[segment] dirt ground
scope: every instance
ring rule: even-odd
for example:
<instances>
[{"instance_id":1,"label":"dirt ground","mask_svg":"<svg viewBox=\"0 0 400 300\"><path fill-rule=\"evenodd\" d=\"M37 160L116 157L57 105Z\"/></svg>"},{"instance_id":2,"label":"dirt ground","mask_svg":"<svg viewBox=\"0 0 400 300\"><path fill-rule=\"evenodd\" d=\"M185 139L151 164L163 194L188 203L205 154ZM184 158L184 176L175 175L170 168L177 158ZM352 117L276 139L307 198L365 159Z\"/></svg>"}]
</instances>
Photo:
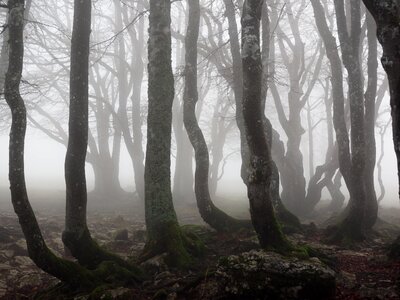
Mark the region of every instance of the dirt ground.
<instances>
[{"instance_id":1,"label":"dirt ground","mask_svg":"<svg viewBox=\"0 0 400 300\"><path fill-rule=\"evenodd\" d=\"M336 299L400 299L400 262L389 261L386 256L387 246L400 232L400 210L391 208L381 209L380 218L375 231L367 241L351 249L323 244L321 227L325 225L329 215L315 214L313 218L303 221L306 223L315 222L318 228L299 233L289 235L291 242L301 245L306 244L321 250L331 258L330 266L336 273L337 284ZM6 196L0 199L0 299L32 299L37 293L57 284L57 280L38 269L27 256L26 245L17 220ZM218 234L205 227L196 227L197 233L206 243L206 255L201 264L186 272L176 272L161 265L157 265L156 275L134 291L135 299L151 299L162 290L167 295L175 295L177 299L189 299L190 291L199 280L204 280L204 275L216 265L220 257L236 254L258 248L257 241L252 233L241 233L233 235ZM138 255L143 248L145 241L145 227L142 207L127 200L115 205L89 208L88 222L90 230L97 241L105 247L124 257ZM64 249L61 239L64 221L62 201L55 201L63 196L60 192L41 201L34 201L34 207L45 238L50 248L59 256L64 256ZM177 206L181 224L191 224L204 225L199 216L194 203ZM239 217L246 217L248 213L242 204L235 203L229 211ZM170 293L179 289L179 293Z\"/></svg>"}]
</instances>

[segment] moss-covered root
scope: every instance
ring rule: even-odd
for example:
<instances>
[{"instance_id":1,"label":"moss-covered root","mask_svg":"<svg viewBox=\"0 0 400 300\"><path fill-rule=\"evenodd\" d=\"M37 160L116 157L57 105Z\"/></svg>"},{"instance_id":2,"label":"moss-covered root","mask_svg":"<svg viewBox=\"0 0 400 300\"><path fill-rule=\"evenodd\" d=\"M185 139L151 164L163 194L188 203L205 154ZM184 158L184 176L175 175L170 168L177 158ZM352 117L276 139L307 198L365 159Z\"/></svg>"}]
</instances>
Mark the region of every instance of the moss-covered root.
<instances>
[{"instance_id":1,"label":"moss-covered root","mask_svg":"<svg viewBox=\"0 0 400 300\"><path fill-rule=\"evenodd\" d=\"M96 295L96 291L100 291L106 288L110 288L124 286L133 286L137 284L137 278L138 276L135 270L129 270L124 268L112 261L107 261L103 262L94 270L88 270L73 262L61 259L55 257L58 269L64 273L63 281L59 284L47 290L40 292L36 297L36 299L71 299L77 295L90 293L91 297L88 299L99 299L91 295Z\"/></svg>"},{"instance_id":2,"label":"moss-covered root","mask_svg":"<svg viewBox=\"0 0 400 300\"><path fill-rule=\"evenodd\" d=\"M334 244L347 246L351 246L365 240L365 232L356 224L354 222L351 218L347 217L338 225L330 226L326 229L325 233L325 237L324 241L329 244Z\"/></svg>"},{"instance_id":3,"label":"moss-covered root","mask_svg":"<svg viewBox=\"0 0 400 300\"><path fill-rule=\"evenodd\" d=\"M70 232L64 231L62 237L64 243L71 253L78 261L81 265L93 270L101 267L102 262L107 262L108 264L111 262L120 267L127 270L136 276L137 281L141 281L143 277L143 274L140 269L136 266L126 261L120 257L114 254L107 251L98 245L96 241L92 239L92 238L87 228L78 234L75 232Z\"/></svg>"},{"instance_id":4,"label":"moss-covered root","mask_svg":"<svg viewBox=\"0 0 400 300\"><path fill-rule=\"evenodd\" d=\"M241 220L230 216L221 210L212 203L210 203L209 207L205 207L202 209L199 205L199 209L201 216L205 222L218 232L226 232L231 233L236 232L242 230L252 230L253 226L251 220Z\"/></svg>"},{"instance_id":5,"label":"moss-covered root","mask_svg":"<svg viewBox=\"0 0 400 300\"><path fill-rule=\"evenodd\" d=\"M203 252L204 246L198 236L192 232L183 229L174 221L170 221L159 227L155 234L149 234L145 247L138 261L143 262L157 255L166 254L165 261L168 266L183 269L189 268L193 261L193 256L200 256Z\"/></svg>"},{"instance_id":6,"label":"moss-covered root","mask_svg":"<svg viewBox=\"0 0 400 300\"><path fill-rule=\"evenodd\" d=\"M280 204L280 205L275 206L276 216L279 222L282 226L282 228L283 232L288 233L293 233L302 231L301 223L298 217L293 214L281 203Z\"/></svg>"}]
</instances>

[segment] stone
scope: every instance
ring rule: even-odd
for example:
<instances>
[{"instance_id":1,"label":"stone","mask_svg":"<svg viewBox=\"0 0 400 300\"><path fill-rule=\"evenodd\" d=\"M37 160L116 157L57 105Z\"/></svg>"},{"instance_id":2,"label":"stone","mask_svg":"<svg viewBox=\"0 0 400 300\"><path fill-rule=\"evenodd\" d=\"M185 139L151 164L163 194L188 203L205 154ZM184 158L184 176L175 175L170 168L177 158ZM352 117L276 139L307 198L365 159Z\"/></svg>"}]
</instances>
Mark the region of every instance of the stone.
<instances>
[{"instance_id":1,"label":"stone","mask_svg":"<svg viewBox=\"0 0 400 300\"><path fill-rule=\"evenodd\" d=\"M116 241L128 241L128 230L126 229L119 229L121 230L117 230L115 234L114 239Z\"/></svg>"},{"instance_id":2,"label":"stone","mask_svg":"<svg viewBox=\"0 0 400 300\"><path fill-rule=\"evenodd\" d=\"M143 269L145 271L146 271L151 274L164 272L168 271L168 267L166 263L165 262L166 253L159 255L149 259L145 261L140 265Z\"/></svg>"},{"instance_id":3,"label":"stone","mask_svg":"<svg viewBox=\"0 0 400 300\"><path fill-rule=\"evenodd\" d=\"M209 279L205 285L211 284L211 289L206 288L208 292L201 298L204 299L287 299L333 299L335 295L336 285L335 272L318 261L302 260L297 258L287 257L271 252L266 252L262 250L254 250L238 255L233 255L220 260L213 278Z\"/></svg>"}]
</instances>

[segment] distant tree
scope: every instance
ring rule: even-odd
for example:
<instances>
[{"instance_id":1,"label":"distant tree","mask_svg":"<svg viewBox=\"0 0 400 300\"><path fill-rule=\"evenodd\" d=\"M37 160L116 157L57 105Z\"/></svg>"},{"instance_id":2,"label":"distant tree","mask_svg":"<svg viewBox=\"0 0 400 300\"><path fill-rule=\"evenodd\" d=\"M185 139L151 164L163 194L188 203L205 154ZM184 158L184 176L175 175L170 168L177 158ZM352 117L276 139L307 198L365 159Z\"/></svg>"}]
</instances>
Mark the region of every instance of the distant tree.
<instances>
[{"instance_id":1,"label":"distant tree","mask_svg":"<svg viewBox=\"0 0 400 300\"><path fill-rule=\"evenodd\" d=\"M280 192L280 176L278 167L275 161L277 152L280 158L282 158L284 154L284 147L283 142L279 140L279 135L272 126L272 124L265 114L265 110L267 98L268 84L270 77L269 68L270 64L271 30L269 12L267 1L264 1L262 12L262 17L261 21L262 27L262 33L261 38L262 46L261 50L262 68L262 80L261 103L261 111L263 112L262 116L264 125L264 131L271 154L272 159L271 162L271 182L270 189L273 205L278 219L285 230L295 231L301 228L300 220L286 208L281 199Z\"/></svg>"},{"instance_id":2,"label":"distant tree","mask_svg":"<svg viewBox=\"0 0 400 300\"><path fill-rule=\"evenodd\" d=\"M334 37L327 24L324 10L320 1L312 0L317 27L324 41L332 73L333 115L338 147L338 154L340 170L350 194L350 201L342 216L338 226L332 233L332 240L336 241L349 240L360 240L364 238L365 230L371 228L377 219L377 207L373 184L373 172L375 164L374 152L375 142L372 137L374 130L375 101L376 89L376 66L370 56L368 67L370 76L364 107L364 96L362 78L362 67L359 54L361 41L361 1L351 1L350 6L351 23L347 24L344 1L335 1L335 7L338 32L341 48L343 63L348 74L351 135L350 139L346 123L346 117L344 105L344 98L342 64ZM373 43L370 50L371 54L375 52Z\"/></svg>"},{"instance_id":3,"label":"distant tree","mask_svg":"<svg viewBox=\"0 0 400 300\"><path fill-rule=\"evenodd\" d=\"M248 179L249 147L247 144L243 116L243 68L241 58L241 51L235 13L235 7L232 0L224 0L229 27L228 29L230 48L232 60L232 73L230 81L234 94L236 113L236 121L240 134L241 156L242 160L241 173L242 180L246 185ZM270 76L268 67L270 62L270 34L269 17L265 2L264 6L264 13L262 14L263 22L263 51L264 61L262 64L263 81L262 86L262 102L261 109L265 108L267 82ZM274 184L270 185L274 205L279 219L282 223L293 228L300 228L300 222L296 216L286 209L281 200L279 192L279 173L273 174ZM275 153L279 152L281 154L284 148L282 143L276 139L277 133L272 127L271 123L263 117L263 122L266 127L265 134L272 134L268 138ZM273 160L272 172L278 171L275 167L275 163Z\"/></svg>"},{"instance_id":4,"label":"distant tree","mask_svg":"<svg viewBox=\"0 0 400 300\"><path fill-rule=\"evenodd\" d=\"M309 212L310 208L306 202L306 182L304 172L303 159L303 155L300 149L302 137L305 131L302 125L302 121L301 114L307 102L316 83L321 70L323 60L325 53L320 41L314 49L310 59L306 59L305 44L300 28L301 24L300 22L304 14L307 5L307 1L298 1L298 7L294 1L284 0L284 12L279 13L279 5L281 1L274 1L271 7L271 20L274 25L271 47L271 61L269 85L278 115L279 122L287 137L286 150L281 160L277 162L281 176L282 186L282 200L288 209L294 213L299 215L303 215ZM276 68L276 62L278 49L288 76L288 88L287 99L288 113L285 112L282 94L278 89L276 82L278 79ZM280 18L287 17L288 28L283 27Z\"/></svg>"}]
</instances>

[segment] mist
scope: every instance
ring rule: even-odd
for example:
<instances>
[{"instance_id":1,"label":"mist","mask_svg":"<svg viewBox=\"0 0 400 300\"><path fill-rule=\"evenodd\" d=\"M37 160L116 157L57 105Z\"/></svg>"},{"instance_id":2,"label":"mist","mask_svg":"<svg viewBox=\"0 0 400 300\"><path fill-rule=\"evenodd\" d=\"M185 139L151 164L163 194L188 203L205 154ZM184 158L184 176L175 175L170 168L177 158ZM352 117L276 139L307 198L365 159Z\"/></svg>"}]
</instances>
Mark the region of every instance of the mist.
<instances>
[{"instance_id":1,"label":"mist","mask_svg":"<svg viewBox=\"0 0 400 300\"><path fill-rule=\"evenodd\" d=\"M0 299L37 299L198 299L399 299L400 218L399 184L400 152L399 68L400 6L396 1L344 0L184 0L180 1L158 0L2 0L0 4L0 20L3 25L0 41Z\"/></svg>"}]
</instances>

